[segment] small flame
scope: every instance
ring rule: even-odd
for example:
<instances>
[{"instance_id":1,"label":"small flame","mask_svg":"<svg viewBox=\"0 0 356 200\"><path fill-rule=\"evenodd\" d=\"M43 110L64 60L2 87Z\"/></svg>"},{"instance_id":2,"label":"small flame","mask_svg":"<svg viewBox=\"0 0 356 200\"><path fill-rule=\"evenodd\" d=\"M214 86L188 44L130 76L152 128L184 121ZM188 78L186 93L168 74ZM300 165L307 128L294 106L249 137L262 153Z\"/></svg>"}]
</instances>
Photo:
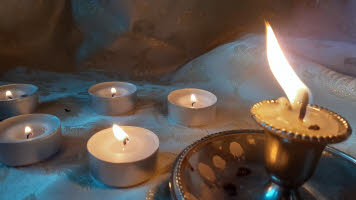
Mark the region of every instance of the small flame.
<instances>
[{"instance_id":1,"label":"small flame","mask_svg":"<svg viewBox=\"0 0 356 200\"><path fill-rule=\"evenodd\" d=\"M115 136L117 140L121 141L125 141L124 140L129 138L126 132L119 126L115 124L113 126L113 130L114 136Z\"/></svg>"},{"instance_id":2,"label":"small flame","mask_svg":"<svg viewBox=\"0 0 356 200\"><path fill-rule=\"evenodd\" d=\"M308 90L307 86L302 82L296 74L286 58L282 50L274 33L272 28L268 22L266 22L267 52L267 56L270 68L273 74L282 88L286 94L290 102L293 103L297 100L298 92L302 90Z\"/></svg>"},{"instance_id":3,"label":"small flame","mask_svg":"<svg viewBox=\"0 0 356 200\"><path fill-rule=\"evenodd\" d=\"M25 128L25 135L27 139L28 139L33 136L32 130L31 127L27 126Z\"/></svg>"},{"instance_id":4,"label":"small flame","mask_svg":"<svg viewBox=\"0 0 356 200\"><path fill-rule=\"evenodd\" d=\"M5 94L6 94L6 97L12 97L12 92L8 90L7 90Z\"/></svg>"},{"instance_id":5,"label":"small flame","mask_svg":"<svg viewBox=\"0 0 356 200\"><path fill-rule=\"evenodd\" d=\"M27 126L25 128L25 134L30 134L32 131L31 127Z\"/></svg>"},{"instance_id":6,"label":"small flame","mask_svg":"<svg viewBox=\"0 0 356 200\"><path fill-rule=\"evenodd\" d=\"M113 87L111 89L111 94L116 94L117 90Z\"/></svg>"},{"instance_id":7,"label":"small flame","mask_svg":"<svg viewBox=\"0 0 356 200\"><path fill-rule=\"evenodd\" d=\"M193 94L192 93L190 98L192 103L193 103L197 102L196 96Z\"/></svg>"}]
</instances>

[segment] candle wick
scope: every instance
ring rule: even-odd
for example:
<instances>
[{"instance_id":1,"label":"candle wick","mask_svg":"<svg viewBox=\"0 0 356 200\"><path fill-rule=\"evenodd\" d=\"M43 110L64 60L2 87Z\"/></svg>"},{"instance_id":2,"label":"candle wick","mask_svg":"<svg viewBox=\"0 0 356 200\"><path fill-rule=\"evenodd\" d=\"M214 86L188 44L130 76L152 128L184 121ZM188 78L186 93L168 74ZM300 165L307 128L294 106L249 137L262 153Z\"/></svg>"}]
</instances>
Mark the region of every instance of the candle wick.
<instances>
[{"instance_id":1,"label":"candle wick","mask_svg":"<svg viewBox=\"0 0 356 200\"><path fill-rule=\"evenodd\" d=\"M123 141L124 146L125 145L129 142L129 138L127 136Z\"/></svg>"},{"instance_id":2,"label":"candle wick","mask_svg":"<svg viewBox=\"0 0 356 200\"><path fill-rule=\"evenodd\" d=\"M309 95L307 90L300 90L298 93L298 98L301 105L299 115L299 120L303 121L304 118L306 114L307 107L309 100Z\"/></svg>"},{"instance_id":3,"label":"candle wick","mask_svg":"<svg viewBox=\"0 0 356 200\"><path fill-rule=\"evenodd\" d=\"M26 138L29 139L31 135L32 137L33 133L31 132L27 134L26 133Z\"/></svg>"},{"instance_id":4,"label":"candle wick","mask_svg":"<svg viewBox=\"0 0 356 200\"><path fill-rule=\"evenodd\" d=\"M194 104L197 102L192 102L192 107L194 107Z\"/></svg>"}]
</instances>

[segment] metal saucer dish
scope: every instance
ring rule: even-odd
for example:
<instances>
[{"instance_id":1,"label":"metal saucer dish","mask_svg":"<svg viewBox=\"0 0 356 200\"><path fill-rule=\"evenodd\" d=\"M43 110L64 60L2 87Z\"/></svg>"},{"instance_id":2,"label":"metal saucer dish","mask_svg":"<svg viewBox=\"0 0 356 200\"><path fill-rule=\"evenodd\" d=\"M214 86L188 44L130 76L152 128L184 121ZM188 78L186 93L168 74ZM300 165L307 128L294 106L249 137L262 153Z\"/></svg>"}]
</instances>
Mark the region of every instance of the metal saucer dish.
<instances>
[{"instance_id":1,"label":"metal saucer dish","mask_svg":"<svg viewBox=\"0 0 356 200\"><path fill-rule=\"evenodd\" d=\"M173 168L173 172L170 181L170 187L172 198L176 200L193 200L202 199L206 200L215 199L263 199L266 194L264 190L269 183L269 177L265 169L264 160L264 152L265 138L263 130L232 130L218 133L207 136L197 141L188 147L178 156ZM323 152L315 173L299 190L302 199L308 200L311 199L355 199L356 195L356 159L331 147L327 146Z\"/></svg>"}]
</instances>

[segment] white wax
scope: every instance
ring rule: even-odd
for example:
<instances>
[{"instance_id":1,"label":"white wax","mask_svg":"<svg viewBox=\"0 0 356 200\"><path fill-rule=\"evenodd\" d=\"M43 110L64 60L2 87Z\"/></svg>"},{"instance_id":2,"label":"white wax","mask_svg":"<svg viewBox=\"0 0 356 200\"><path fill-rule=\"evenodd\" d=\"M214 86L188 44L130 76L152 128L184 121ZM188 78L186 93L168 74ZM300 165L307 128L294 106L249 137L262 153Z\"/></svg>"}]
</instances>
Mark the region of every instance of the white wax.
<instances>
[{"instance_id":1,"label":"white wax","mask_svg":"<svg viewBox=\"0 0 356 200\"><path fill-rule=\"evenodd\" d=\"M127 96L135 92L137 88L136 87L136 86L130 83L122 82L102 82L104 83L100 83L93 86L89 89L89 93L97 97L106 98L111 98ZM116 92L114 96L113 97L112 88L115 88Z\"/></svg>"},{"instance_id":2,"label":"white wax","mask_svg":"<svg viewBox=\"0 0 356 200\"><path fill-rule=\"evenodd\" d=\"M9 142L14 141L12 142L28 140L25 133L25 124L19 124L14 126L13 126L3 132L2 133L0 136L0 142ZM48 129L45 125L38 123L29 123L31 124L27 124L27 126L30 126L33 134L29 139L33 139L43 135L43 134L47 132L46 130Z\"/></svg>"},{"instance_id":3,"label":"white wax","mask_svg":"<svg viewBox=\"0 0 356 200\"><path fill-rule=\"evenodd\" d=\"M113 133L112 128L105 129L99 132L92 136L88 142L87 147L89 152L94 156L99 159L107 162L116 163L129 163L134 162L145 159L151 155L156 152L159 146L159 140L157 136L152 132L146 129L138 127L128 126L120 126L127 134L129 138L129 142L125 145L123 145L123 142L116 139Z\"/></svg>"},{"instance_id":4,"label":"white wax","mask_svg":"<svg viewBox=\"0 0 356 200\"><path fill-rule=\"evenodd\" d=\"M7 85L4 85L0 86L0 101L9 101L26 97L27 96L29 96L35 93L38 89L37 87L29 84L11 84ZM10 96L13 98L9 98L6 94L7 91L10 91L12 95Z\"/></svg>"},{"instance_id":5,"label":"white wax","mask_svg":"<svg viewBox=\"0 0 356 200\"><path fill-rule=\"evenodd\" d=\"M95 93L96 95L97 96L108 98L112 98L113 97L111 92L111 88L113 87L109 87L107 88L103 88L99 90L98 89ZM127 89L126 88L114 87L116 89L116 93L115 93L114 97L125 96L130 94L131 92Z\"/></svg>"},{"instance_id":6,"label":"white wax","mask_svg":"<svg viewBox=\"0 0 356 200\"><path fill-rule=\"evenodd\" d=\"M38 139L45 137L50 134L54 131L58 129L60 125L60 121L56 117L48 115L42 114L31 114L27 115L22 115L5 120L1 123L0 138L0 142L4 142L8 143L15 142L13 143L27 141ZM28 140L25 133L25 126L29 126L32 130L33 134Z\"/></svg>"},{"instance_id":7,"label":"white wax","mask_svg":"<svg viewBox=\"0 0 356 200\"><path fill-rule=\"evenodd\" d=\"M182 89L174 91L170 94L168 98L170 102L179 106L195 109L204 108L212 105L216 103L217 99L215 95L207 91L199 89L189 88L185 88L187 89ZM192 103L191 96L193 94L194 94L196 98L196 102L195 102L192 107Z\"/></svg>"},{"instance_id":8,"label":"white wax","mask_svg":"<svg viewBox=\"0 0 356 200\"><path fill-rule=\"evenodd\" d=\"M0 91L0 100L3 101L10 100L14 100L20 98L25 95L26 95L25 92L17 89L12 89L14 90L8 90L10 91L11 91L12 95L9 97L11 97L10 99L7 95L6 97L6 93L7 89L6 91Z\"/></svg>"},{"instance_id":9,"label":"white wax","mask_svg":"<svg viewBox=\"0 0 356 200\"><path fill-rule=\"evenodd\" d=\"M176 104L184 107L197 108L201 108L206 107L212 105L212 103L211 98L207 97L203 95L194 94L196 95L197 100L192 106L191 95L187 94L188 95L181 96L176 99Z\"/></svg>"},{"instance_id":10,"label":"white wax","mask_svg":"<svg viewBox=\"0 0 356 200\"><path fill-rule=\"evenodd\" d=\"M258 108L253 111L256 116L264 122L271 125L276 128L280 129L284 129L289 131L307 135L312 136L335 136L345 133L345 128L341 122L334 116L330 114L326 111L315 108L308 106L307 109L306 115L303 121L298 119L299 115L299 109L291 110L281 105L277 102L273 103L267 103L261 104ZM320 130L313 130L308 127L315 125L320 126Z\"/></svg>"}]
</instances>

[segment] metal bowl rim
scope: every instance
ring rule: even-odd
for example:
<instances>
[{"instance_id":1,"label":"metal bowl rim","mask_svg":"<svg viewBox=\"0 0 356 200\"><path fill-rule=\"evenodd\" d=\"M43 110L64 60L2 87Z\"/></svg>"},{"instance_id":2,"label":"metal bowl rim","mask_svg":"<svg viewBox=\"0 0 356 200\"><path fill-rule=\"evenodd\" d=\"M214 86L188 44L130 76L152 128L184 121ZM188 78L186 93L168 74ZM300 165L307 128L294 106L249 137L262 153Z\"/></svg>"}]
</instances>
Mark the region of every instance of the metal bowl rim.
<instances>
[{"instance_id":1,"label":"metal bowl rim","mask_svg":"<svg viewBox=\"0 0 356 200\"><path fill-rule=\"evenodd\" d=\"M196 141L185 148L177 157L173 165L172 171L169 184L170 184L171 195L174 199L179 200L186 200L184 192L181 188L182 188L181 177L182 177L180 173L181 169L180 169L182 161L185 159L187 154L198 145L203 142L205 142L213 138L227 135L231 134L252 133L263 134L265 130L257 129L240 129L236 130L229 130L216 133L208 135ZM356 168L356 158L353 157L333 147L327 146L326 146L324 150L325 151L346 160L352 163Z\"/></svg>"}]
</instances>

